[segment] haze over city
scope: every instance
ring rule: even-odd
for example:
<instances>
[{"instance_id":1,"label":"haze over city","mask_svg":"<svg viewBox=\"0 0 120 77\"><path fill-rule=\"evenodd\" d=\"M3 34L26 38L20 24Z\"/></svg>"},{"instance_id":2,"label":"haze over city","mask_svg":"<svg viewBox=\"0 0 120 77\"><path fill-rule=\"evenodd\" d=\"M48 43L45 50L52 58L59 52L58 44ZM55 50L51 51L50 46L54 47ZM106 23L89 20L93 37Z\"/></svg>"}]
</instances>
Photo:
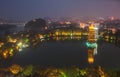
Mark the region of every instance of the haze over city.
<instances>
[{"instance_id":1,"label":"haze over city","mask_svg":"<svg viewBox=\"0 0 120 77\"><path fill-rule=\"evenodd\" d=\"M59 17L70 17L74 18L87 17L106 17L113 16L117 18L120 18L120 14L119 16L120 10L120 1L118 0L1 0L0 3L0 18L8 19L21 20L26 20L24 21L40 17L54 17L52 18Z\"/></svg>"}]
</instances>

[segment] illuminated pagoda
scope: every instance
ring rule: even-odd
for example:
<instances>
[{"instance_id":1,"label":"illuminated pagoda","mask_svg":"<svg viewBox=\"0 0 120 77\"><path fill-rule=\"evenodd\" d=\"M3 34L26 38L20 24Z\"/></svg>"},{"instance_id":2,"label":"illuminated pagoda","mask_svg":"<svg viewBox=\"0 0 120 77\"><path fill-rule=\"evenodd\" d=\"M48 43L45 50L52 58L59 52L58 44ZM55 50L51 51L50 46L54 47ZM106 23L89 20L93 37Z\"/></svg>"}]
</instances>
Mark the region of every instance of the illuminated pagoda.
<instances>
[{"instance_id":1,"label":"illuminated pagoda","mask_svg":"<svg viewBox=\"0 0 120 77\"><path fill-rule=\"evenodd\" d=\"M95 28L93 24L92 23L89 27L88 36L88 41L91 42L95 42Z\"/></svg>"},{"instance_id":2,"label":"illuminated pagoda","mask_svg":"<svg viewBox=\"0 0 120 77\"><path fill-rule=\"evenodd\" d=\"M88 36L88 41L86 43L87 47L92 49L96 48L97 45L96 40L96 36L95 38L96 34L96 29L94 25L92 23L89 27Z\"/></svg>"}]
</instances>

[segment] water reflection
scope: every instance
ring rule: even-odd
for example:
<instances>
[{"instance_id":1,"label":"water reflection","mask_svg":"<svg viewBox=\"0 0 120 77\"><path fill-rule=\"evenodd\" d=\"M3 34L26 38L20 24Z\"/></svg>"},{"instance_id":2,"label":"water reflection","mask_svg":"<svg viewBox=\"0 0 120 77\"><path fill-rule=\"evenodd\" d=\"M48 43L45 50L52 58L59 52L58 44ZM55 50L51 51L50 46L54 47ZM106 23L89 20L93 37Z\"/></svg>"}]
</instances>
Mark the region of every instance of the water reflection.
<instances>
[{"instance_id":1,"label":"water reflection","mask_svg":"<svg viewBox=\"0 0 120 77\"><path fill-rule=\"evenodd\" d=\"M86 42L86 46L88 47L88 63L93 64L94 62L94 55L98 54L97 53L97 43L96 42L98 38L98 30L99 29L95 28L95 26L91 24L89 27L88 34L88 42Z\"/></svg>"},{"instance_id":2,"label":"water reflection","mask_svg":"<svg viewBox=\"0 0 120 77\"><path fill-rule=\"evenodd\" d=\"M88 49L88 63L92 64L93 62L94 64L94 49Z\"/></svg>"},{"instance_id":3,"label":"water reflection","mask_svg":"<svg viewBox=\"0 0 120 77\"><path fill-rule=\"evenodd\" d=\"M86 41L86 47L88 51L87 53L88 55L88 62L89 64L93 64L94 62L94 56L97 55L98 51L97 53L97 49L98 45L97 42L94 42L84 40L85 41ZM53 40L58 41L66 41L70 40L73 41L74 40L79 41L83 40L81 37L82 36L76 36L78 37L74 36L73 36L71 37L52 37Z\"/></svg>"},{"instance_id":4,"label":"water reflection","mask_svg":"<svg viewBox=\"0 0 120 77\"><path fill-rule=\"evenodd\" d=\"M81 36L76 37L70 36L72 37L52 37L52 39L56 41L60 41L71 40L81 40Z\"/></svg>"},{"instance_id":5,"label":"water reflection","mask_svg":"<svg viewBox=\"0 0 120 77\"><path fill-rule=\"evenodd\" d=\"M88 47L88 62L89 64L93 64L94 62L94 56L97 55L98 51L97 53L97 45L98 47L97 43L92 43L95 45L91 47Z\"/></svg>"}]
</instances>

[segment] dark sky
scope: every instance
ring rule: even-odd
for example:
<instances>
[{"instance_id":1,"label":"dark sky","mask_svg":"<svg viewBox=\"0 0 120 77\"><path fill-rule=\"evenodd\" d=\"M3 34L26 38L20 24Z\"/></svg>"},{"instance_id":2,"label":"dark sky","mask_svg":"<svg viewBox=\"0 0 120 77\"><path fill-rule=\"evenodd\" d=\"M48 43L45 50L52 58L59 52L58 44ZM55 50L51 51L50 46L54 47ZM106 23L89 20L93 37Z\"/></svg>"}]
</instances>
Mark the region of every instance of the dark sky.
<instances>
[{"instance_id":1,"label":"dark sky","mask_svg":"<svg viewBox=\"0 0 120 77\"><path fill-rule=\"evenodd\" d=\"M34 18L45 17L76 17L86 16L93 17L99 17L112 16L119 17L120 19L120 1L118 0L0 0L0 18L6 18L20 20L29 20Z\"/></svg>"}]
</instances>

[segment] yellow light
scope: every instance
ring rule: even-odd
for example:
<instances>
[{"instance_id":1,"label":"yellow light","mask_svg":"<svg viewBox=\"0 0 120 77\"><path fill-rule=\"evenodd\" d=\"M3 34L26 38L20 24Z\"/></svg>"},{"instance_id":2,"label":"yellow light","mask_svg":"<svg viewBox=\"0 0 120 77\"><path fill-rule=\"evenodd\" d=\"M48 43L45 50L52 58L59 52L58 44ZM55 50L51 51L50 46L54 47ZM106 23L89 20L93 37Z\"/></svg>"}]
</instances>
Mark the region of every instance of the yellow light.
<instances>
[{"instance_id":1,"label":"yellow light","mask_svg":"<svg viewBox=\"0 0 120 77\"><path fill-rule=\"evenodd\" d=\"M80 28L84 28L85 26L85 24L80 22Z\"/></svg>"},{"instance_id":2,"label":"yellow light","mask_svg":"<svg viewBox=\"0 0 120 77\"><path fill-rule=\"evenodd\" d=\"M105 36L106 39L109 39L109 36Z\"/></svg>"},{"instance_id":3,"label":"yellow light","mask_svg":"<svg viewBox=\"0 0 120 77\"><path fill-rule=\"evenodd\" d=\"M57 35L59 35L59 32L57 31L54 33Z\"/></svg>"},{"instance_id":4,"label":"yellow light","mask_svg":"<svg viewBox=\"0 0 120 77\"><path fill-rule=\"evenodd\" d=\"M68 25L72 23L68 21L69 22L65 22L65 24L69 24Z\"/></svg>"},{"instance_id":5,"label":"yellow light","mask_svg":"<svg viewBox=\"0 0 120 77\"><path fill-rule=\"evenodd\" d=\"M94 30L94 28L95 28L93 24L92 23L89 27L89 30Z\"/></svg>"},{"instance_id":6,"label":"yellow light","mask_svg":"<svg viewBox=\"0 0 120 77\"><path fill-rule=\"evenodd\" d=\"M14 64L16 65L12 65L10 68L11 73L14 74L18 74L22 69L22 67L18 65Z\"/></svg>"},{"instance_id":7,"label":"yellow light","mask_svg":"<svg viewBox=\"0 0 120 77\"><path fill-rule=\"evenodd\" d=\"M8 57L7 53L8 55L8 51L6 50L4 51L3 52L3 57L6 59Z\"/></svg>"},{"instance_id":8,"label":"yellow light","mask_svg":"<svg viewBox=\"0 0 120 77\"><path fill-rule=\"evenodd\" d=\"M17 39L15 39L11 42L16 43L17 41Z\"/></svg>"},{"instance_id":9,"label":"yellow light","mask_svg":"<svg viewBox=\"0 0 120 77\"><path fill-rule=\"evenodd\" d=\"M89 57L88 60L88 61L90 64L94 63L94 58L93 57Z\"/></svg>"},{"instance_id":10,"label":"yellow light","mask_svg":"<svg viewBox=\"0 0 120 77\"><path fill-rule=\"evenodd\" d=\"M101 77L105 77L103 74Z\"/></svg>"},{"instance_id":11,"label":"yellow light","mask_svg":"<svg viewBox=\"0 0 120 77\"><path fill-rule=\"evenodd\" d=\"M38 33L38 37L41 39L44 38L43 35L39 34Z\"/></svg>"},{"instance_id":12,"label":"yellow light","mask_svg":"<svg viewBox=\"0 0 120 77\"><path fill-rule=\"evenodd\" d=\"M18 46L15 47L18 51L19 47Z\"/></svg>"},{"instance_id":13,"label":"yellow light","mask_svg":"<svg viewBox=\"0 0 120 77\"><path fill-rule=\"evenodd\" d=\"M20 42L17 44L19 48L20 47L22 46L22 42Z\"/></svg>"}]
</instances>

